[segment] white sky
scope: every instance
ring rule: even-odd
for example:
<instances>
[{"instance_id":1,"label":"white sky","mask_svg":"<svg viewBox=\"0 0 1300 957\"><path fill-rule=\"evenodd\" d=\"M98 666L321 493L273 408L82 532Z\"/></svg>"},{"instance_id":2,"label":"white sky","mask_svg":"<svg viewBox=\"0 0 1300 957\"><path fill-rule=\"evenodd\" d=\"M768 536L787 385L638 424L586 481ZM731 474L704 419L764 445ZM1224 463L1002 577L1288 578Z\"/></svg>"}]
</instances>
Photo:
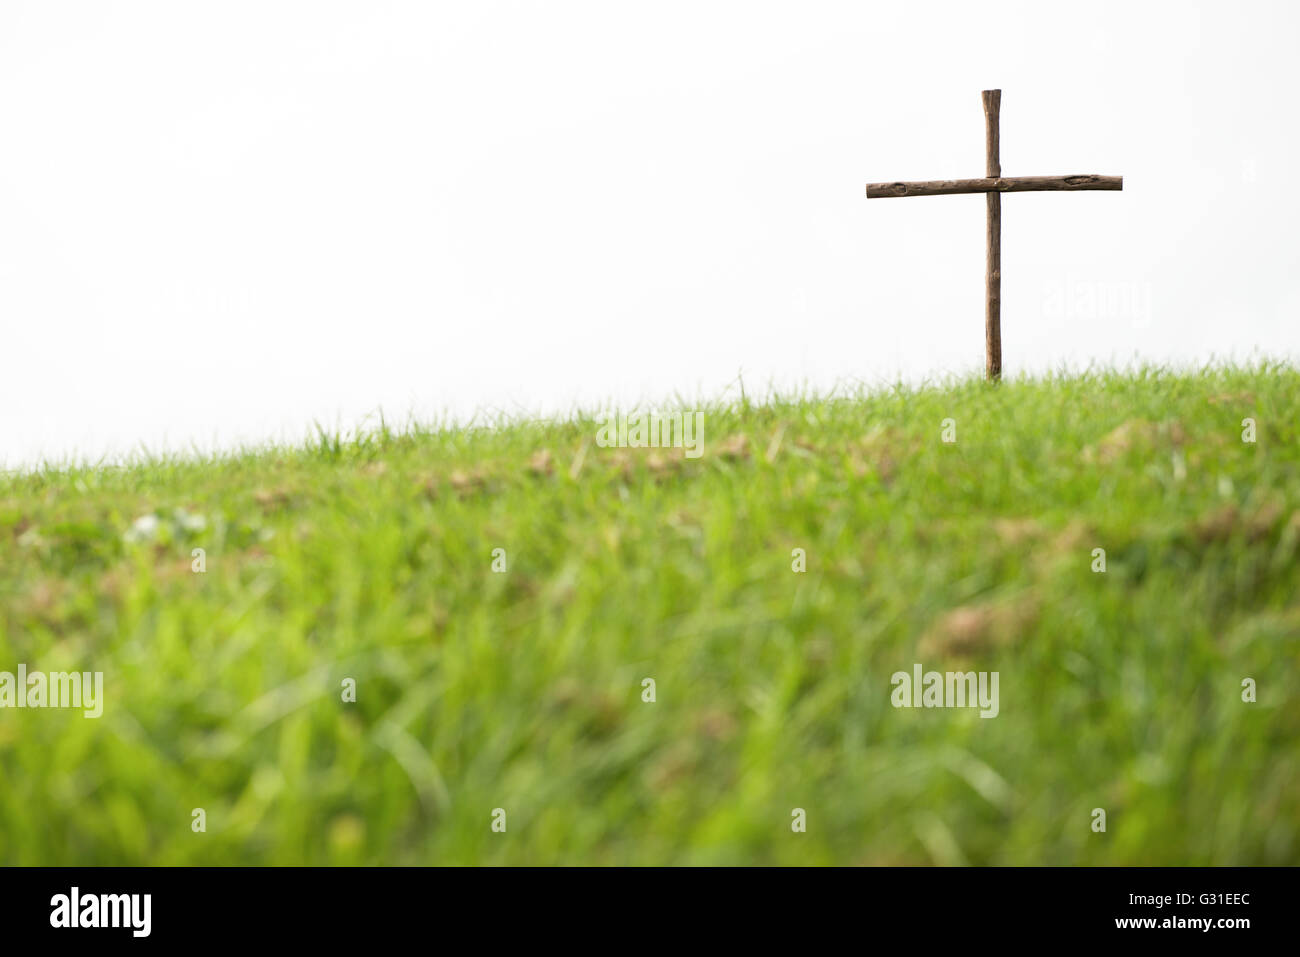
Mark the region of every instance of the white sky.
<instances>
[{"instance_id":1,"label":"white sky","mask_svg":"<svg viewBox=\"0 0 1300 957\"><path fill-rule=\"evenodd\" d=\"M1003 175L1123 174L1125 191L1003 196L1003 336L1007 374L1142 358L1180 362L1300 354L1300 193L1290 187L1300 155L1300 4L1236 3L1054 3L592 3L75 2L0 3L0 464L303 437L313 420L348 427L381 408L392 419L489 409L547 413L612 400L649 407L676 394L719 396L742 371L748 390L983 370L984 197L976 195L865 201L866 181L983 176L982 88L1001 87Z\"/></svg>"}]
</instances>

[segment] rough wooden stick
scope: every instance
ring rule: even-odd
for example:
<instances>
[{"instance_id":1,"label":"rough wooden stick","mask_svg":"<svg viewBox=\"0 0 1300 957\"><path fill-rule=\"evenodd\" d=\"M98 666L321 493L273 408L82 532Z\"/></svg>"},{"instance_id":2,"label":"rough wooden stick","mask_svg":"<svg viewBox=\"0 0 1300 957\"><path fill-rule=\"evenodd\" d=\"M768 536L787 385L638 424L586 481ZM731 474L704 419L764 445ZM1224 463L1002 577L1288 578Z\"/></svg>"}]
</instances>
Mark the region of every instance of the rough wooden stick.
<instances>
[{"instance_id":1,"label":"rough wooden stick","mask_svg":"<svg viewBox=\"0 0 1300 957\"><path fill-rule=\"evenodd\" d=\"M1000 194L1004 192L1100 190L1120 191L1123 187L1122 177L1087 174L1063 176L1003 177L1001 173L999 135L1000 90L981 91L986 123L986 177L978 179L918 181L866 184L866 197L871 198L978 193L986 193L986 373L990 380L1000 379L1002 368L1000 313L1001 264L1000 257L1001 207Z\"/></svg>"},{"instance_id":2,"label":"rough wooden stick","mask_svg":"<svg viewBox=\"0 0 1300 957\"><path fill-rule=\"evenodd\" d=\"M986 376L991 381L1000 380L1002 362L1000 324L1000 240L1001 218L1000 192L991 191L986 194ZM1000 155L1000 90L982 91L982 98L986 124L986 174L990 179L1001 180Z\"/></svg>"},{"instance_id":3,"label":"rough wooden stick","mask_svg":"<svg viewBox=\"0 0 1300 957\"><path fill-rule=\"evenodd\" d=\"M1088 174L1062 176L992 177L972 179L876 183L866 184L866 198L887 198L892 197L1004 192L1097 190L1122 191L1123 176L1108 176Z\"/></svg>"}]
</instances>

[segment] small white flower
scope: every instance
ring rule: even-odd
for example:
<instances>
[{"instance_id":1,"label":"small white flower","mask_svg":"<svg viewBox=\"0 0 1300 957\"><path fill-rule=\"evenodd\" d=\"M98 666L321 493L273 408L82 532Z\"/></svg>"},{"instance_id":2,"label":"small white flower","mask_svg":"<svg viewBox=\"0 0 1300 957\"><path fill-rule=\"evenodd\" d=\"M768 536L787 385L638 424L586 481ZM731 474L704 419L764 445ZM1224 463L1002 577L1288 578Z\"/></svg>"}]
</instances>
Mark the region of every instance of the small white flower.
<instances>
[{"instance_id":1,"label":"small white flower","mask_svg":"<svg viewBox=\"0 0 1300 957\"><path fill-rule=\"evenodd\" d=\"M125 539L129 542L139 542L153 539L156 535L160 526L160 522L156 515L150 514L137 518L125 535Z\"/></svg>"},{"instance_id":2,"label":"small white flower","mask_svg":"<svg viewBox=\"0 0 1300 957\"><path fill-rule=\"evenodd\" d=\"M207 521L204 515L194 513L190 513L183 509L176 509L174 515L176 523L184 530L190 532L199 532L205 530L207 526Z\"/></svg>"}]
</instances>

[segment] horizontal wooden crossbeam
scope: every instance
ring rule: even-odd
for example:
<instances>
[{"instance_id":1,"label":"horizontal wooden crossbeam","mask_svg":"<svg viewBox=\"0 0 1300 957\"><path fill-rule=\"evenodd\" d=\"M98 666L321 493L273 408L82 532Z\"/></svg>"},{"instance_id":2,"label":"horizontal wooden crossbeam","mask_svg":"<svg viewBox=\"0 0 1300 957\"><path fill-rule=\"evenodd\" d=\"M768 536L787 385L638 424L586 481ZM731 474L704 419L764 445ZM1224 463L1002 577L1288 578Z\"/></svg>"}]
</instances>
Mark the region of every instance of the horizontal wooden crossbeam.
<instances>
[{"instance_id":1,"label":"horizontal wooden crossbeam","mask_svg":"<svg viewBox=\"0 0 1300 957\"><path fill-rule=\"evenodd\" d=\"M972 179L901 182L866 184L867 198L1009 192L1099 190L1122 191L1122 176L1109 176L1082 174L1062 176L992 177Z\"/></svg>"}]
</instances>

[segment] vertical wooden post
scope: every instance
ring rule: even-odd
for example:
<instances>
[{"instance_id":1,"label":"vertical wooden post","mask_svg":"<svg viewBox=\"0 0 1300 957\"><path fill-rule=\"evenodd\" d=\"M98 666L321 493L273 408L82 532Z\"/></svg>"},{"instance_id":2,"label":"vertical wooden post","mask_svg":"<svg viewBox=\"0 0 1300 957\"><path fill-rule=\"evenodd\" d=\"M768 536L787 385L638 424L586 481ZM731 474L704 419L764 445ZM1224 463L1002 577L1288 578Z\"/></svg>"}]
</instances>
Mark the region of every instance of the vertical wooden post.
<instances>
[{"instance_id":1,"label":"vertical wooden post","mask_svg":"<svg viewBox=\"0 0 1300 957\"><path fill-rule=\"evenodd\" d=\"M986 194L986 371L988 381L999 382L1002 372L1000 312L1001 266L1000 242L1001 226L1001 192L1097 190L1117 191L1123 188L1122 177L1091 174L1048 176L1002 177L1000 161L1000 90L986 90L981 92L986 124L986 176L978 179L903 181L866 184L866 198L876 198L941 195L982 192Z\"/></svg>"},{"instance_id":2,"label":"vertical wooden post","mask_svg":"<svg viewBox=\"0 0 1300 957\"><path fill-rule=\"evenodd\" d=\"M986 373L989 380L1000 380L1002 363L1000 325L1000 229L1001 225L1000 192L991 191L986 194L987 227L986 233ZM986 124L986 175L991 178L1001 177L999 132L1000 90L981 91Z\"/></svg>"}]
</instances>

